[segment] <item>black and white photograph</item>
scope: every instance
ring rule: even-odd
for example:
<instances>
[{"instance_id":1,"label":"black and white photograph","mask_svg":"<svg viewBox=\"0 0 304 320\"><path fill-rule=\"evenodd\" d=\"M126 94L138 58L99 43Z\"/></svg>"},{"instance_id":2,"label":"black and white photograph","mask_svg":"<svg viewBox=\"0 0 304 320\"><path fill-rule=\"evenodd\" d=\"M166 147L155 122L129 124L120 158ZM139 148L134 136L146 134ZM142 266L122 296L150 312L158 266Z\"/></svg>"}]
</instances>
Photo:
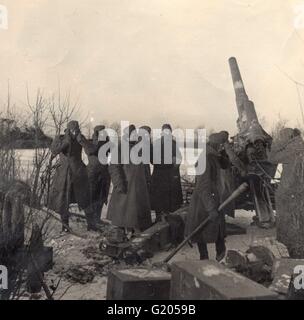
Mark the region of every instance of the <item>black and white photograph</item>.
<instances>
[{"instance_id":1,"label":"black and white photograph","mask_svg":"<svg viewBox=\"0 0 304 320\"><path fill-rule=\"evenodd\" d=\"M37 304L46 302L64 304L66 300L97 301L103 309L99 312L105 320L125 316L129 319L151 316L165 317L169 315L190 317L202 314L198 302L210 300L304 300L304 0L0 0L0 300L31 301Z\"/></svg>"}]
</instances>

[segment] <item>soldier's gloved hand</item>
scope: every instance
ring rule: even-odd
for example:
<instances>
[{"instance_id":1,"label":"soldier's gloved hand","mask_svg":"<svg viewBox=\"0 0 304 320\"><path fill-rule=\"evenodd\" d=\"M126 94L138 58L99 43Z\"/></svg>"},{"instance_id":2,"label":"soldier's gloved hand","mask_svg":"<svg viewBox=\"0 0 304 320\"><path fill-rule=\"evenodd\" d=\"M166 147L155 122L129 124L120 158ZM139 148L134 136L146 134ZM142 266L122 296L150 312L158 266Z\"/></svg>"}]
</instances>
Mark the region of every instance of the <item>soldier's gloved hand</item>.
<instances>
[{"instance_id":1,"label":"soldier's gloved hand","mask_svg":"<svg viewBox=\"0 0 304 320\"><path fill-rule=\"evenodd\" d=\"M209 213L209 217L212 222L215 222L217 219L219 215L219 212L217 210L213 210Z\"/></svg>"}]
</instances>

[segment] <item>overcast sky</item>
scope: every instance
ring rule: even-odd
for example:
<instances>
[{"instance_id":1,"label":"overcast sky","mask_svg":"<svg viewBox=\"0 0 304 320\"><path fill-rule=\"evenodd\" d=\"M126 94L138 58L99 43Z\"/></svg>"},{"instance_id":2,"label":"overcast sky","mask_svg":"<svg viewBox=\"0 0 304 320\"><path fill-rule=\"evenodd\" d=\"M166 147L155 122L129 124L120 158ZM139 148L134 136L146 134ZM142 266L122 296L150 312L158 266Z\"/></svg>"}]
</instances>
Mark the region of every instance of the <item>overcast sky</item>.
<instances>
[{"instance_id":1,"label":"overcast sky","mask_svg":"<svg viewBox=\"0 0 304 320\"><path fill-rule=\"evenodd\" d=\"M0 0L0 4L8 7L9 19L8 30L0 30L0 103L5 101L7 82L9 78L14 103L20 107L24 105L26 98L26 82L33 94L39 86L49 93L57 89L59 79L63 89L70 89L74 98L78 97L83 109L90 112L95 124L102 120L114 121L128 120L137 124L148 124L158 128L164 121L190 128L205 124L207 128L235 130L237 116L233 89L227 60L231 55L237 58L249 97L254 101L259 115L264 118L268 129L279 116L290 120L290 126L302 121L296 87L280 70L296 80L304 83L304 1L282 0L85 0ZM303 9L303 21L296 7L300 4ZM304 103L304 90L300 89L302 96Z\"/></svg>"}]
</instances>

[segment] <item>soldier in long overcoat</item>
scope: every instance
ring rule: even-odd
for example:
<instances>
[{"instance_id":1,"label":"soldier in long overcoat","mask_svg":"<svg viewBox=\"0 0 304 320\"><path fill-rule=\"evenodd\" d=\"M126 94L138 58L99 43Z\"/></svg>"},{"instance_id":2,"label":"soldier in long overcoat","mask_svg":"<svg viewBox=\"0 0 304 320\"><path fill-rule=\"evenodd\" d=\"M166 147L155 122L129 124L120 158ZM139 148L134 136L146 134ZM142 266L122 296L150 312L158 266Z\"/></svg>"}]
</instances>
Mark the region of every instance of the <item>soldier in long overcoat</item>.
<instances>
[{"instance_id":1,"label":"soldier in long overcoat","mask_svg":"<svg viewBox=\"0 0 304 320\"><path fill-rule=\"evenodd\" d=\"M86 140L80 131L78 121L70 121L68 124L64 135L56 136L53 141L51 147L52 156L55 157L59 154L59 161L56 166L56 170L51 185L49 197L47 205L50 209L60 214L63 225L63 231L68 231L69 217L69 205L72 203L77 203L80 209L85 211L88 228L88 230L95 230L96 228L95 221L91 209L91 196L87 171L85 165L82 160L82 151L85 144Z\"/></svg>"},{"instance_id":2,"label":"soldier in long overcoat","mask_svg":"<svg viewBox=\"0 0 304 320\"><path fill-rule=\"evenodd\" d=\"M156 140L153 144L153 150L152 157L153 169L151 187L151 207L156 213L156 220L159 221L167 214L175 211L181 207L183 200L181 182L180 172L179 170L182 157L180 151L177 147L177 143L172 134L172 128L168 123L162 126L162 135L160 139ZM172 147L171 152L166 151L166 146ZM161 155L156 156L156 152Z\"/></svg>"},{"instance_id":3,"label":"soldier in long overcoat","mask_svg":"<svg viewBox=\"0 0 304 320\"><path fill-rule=\"evenodd\" d=\"M142 231L150 227L152 223L149 196L144 164L134 164L130 158L130 153L137 142L135 137L136 135L136 129L134 125L131 125L125 129L121 140L118 146L118 163L114 163L114 156L111 152L111 161L109 166L109 170L113 185L113 192L109 204L107 217L115 226L123 228L129 232ZM126 152L123 146L129 145L129 150Z\"/></svg>"},{"instance_id":4,"label":"soldier in long overcoat","mask_svg":"<svg viewBox=\"0 0 304 320\"><path fill-rule=\"evenodd\" d=\"M222 133L217 133L210 135L209 140L206 146L206 167L203 174L198 174L196 178L196 185L191 200L187 217L185 229L185 236L188 236L203 221L208 217L212 220L206 225L204 229L191 239L192 241L197 243L200 255L200 259L209 259L207 247L207 243L215 243L216 246L217 260L220 260L224 257L226 249L225 244L225 219L224 214L220 214L217 210L221 202L222 186L222 175L221 170L228 168L229 164L228 158L219 153L219 147L227 141L227 136ZM198 161L204 161L202 153Z\"/></svg>"},{"instance_id":5,"label":"soldier in long overcoat","mask_svg":"<svg viewBox=\"0 0 304 320\"><path fill-rule=\"evenodd\" d=\"M149 149L149 153L146 154L146 158L144 155L143 160L146 162L144 163L145 169L146 177L149 193L150 195L151 187L151 181L152 179L150 163L151 165L151 156L152 148L151 133L152 131L150 127L145 125L146 126L141 126L139 129L139 141L142 141L143 145L143 150L146 151Z\"/></svg>"},{"instance_id":6,"label":"soldier in long overcoat","mask_svg":"<svg viewBox=\"0 0 304 320\"><path fill-rule=\"evenodd\" d=\"M290 257L294 259L304 259L304 184L304 142L297 129L286 128L280 131L278 138L274 140L268 159L275 164L282 164L282 170L280 183L275 193L276 215L277 239L287 247Z\"/></svg>"},{"instance_id":7,"label":"soldier in long overcoat","mask_svg":"<svg viewBox=\"0 0 304 320\"><path fill-rule=\"evenodd\" d=\"M94 132L91 139L86 143L85 147L85 151L88 157L88 163L87 168L89 183L91 191L92 203L92 210L94 214L96 221L100 222L101 218L101 214L103 206L108 203L108 199L110 184L111 181L107 163L98 157L99 151L102 146L109 142L109 138L105 130L105 126L99 125L94 128ZM107 156L109 152L106 152L105 156Z\"/></svg>"}]
</instances>

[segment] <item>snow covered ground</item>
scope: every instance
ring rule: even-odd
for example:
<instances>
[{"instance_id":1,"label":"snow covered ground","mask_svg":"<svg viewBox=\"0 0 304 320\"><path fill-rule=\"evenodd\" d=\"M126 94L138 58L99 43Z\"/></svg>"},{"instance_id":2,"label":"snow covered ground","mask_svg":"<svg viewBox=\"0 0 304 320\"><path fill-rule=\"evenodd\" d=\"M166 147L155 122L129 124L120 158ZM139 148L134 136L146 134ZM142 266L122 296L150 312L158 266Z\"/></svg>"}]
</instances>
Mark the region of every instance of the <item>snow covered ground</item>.
<instances>
[{"instance_id":1,"label":"snow covered ground","mask_svg":"<svg viewBox=\"0 0 304 320\"><path fill-rule=\"evenodd\" d=\"M108 272L113 269L120 269L131 268L123 262L115 263L109 258L105 256L99 251L98 246L102 238L101 234L94 232L86 232L85 220L73 217L71 225L72 229L85 237L84 239L70 234L62 234L60 223L52 219L47 244L53 246L54 250L54 260L55 264L52 270L46 274L46 281L49 286L54 285L60 280L59 286L54 296L55 299L82 300L93 299L102 300L106 298L107 276ZM253 213L242 211L236 211L236 219L227 218L227 221L247 228L247 234L243 235L228 236L226 240L227 249L237 249L245 251L253 244L263 245L271 249L276 257L280 257L289 256L284 246L278 243L275 239L275 229L267 230L258 228L254 226L250 226L252 219ZM186 260L198 260L198 252L196 246L192 248L187 244L170 262ZM141 265L151 269L151 263L161 261L171 252L169 251L163 251L153 255L155 256ZM209 245L210 258L215 260L215 252L214 245Z\"/></svg>"}]
</instances>

